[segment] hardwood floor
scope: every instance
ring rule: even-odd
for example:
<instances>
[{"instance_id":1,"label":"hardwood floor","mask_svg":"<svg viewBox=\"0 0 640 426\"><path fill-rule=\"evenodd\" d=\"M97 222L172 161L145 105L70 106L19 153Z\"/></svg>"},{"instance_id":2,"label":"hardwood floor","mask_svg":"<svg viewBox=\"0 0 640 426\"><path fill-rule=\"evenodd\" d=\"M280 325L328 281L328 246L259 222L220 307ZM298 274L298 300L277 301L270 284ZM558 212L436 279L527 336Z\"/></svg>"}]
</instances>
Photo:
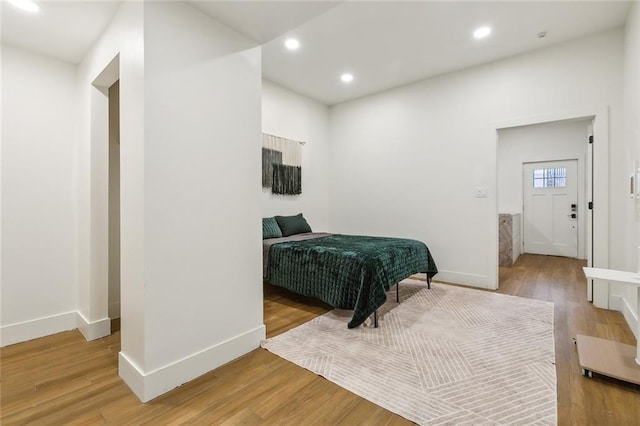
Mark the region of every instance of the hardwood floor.
<instances>
[{"instance_id":1,"label":"hardwood floor","mask_svg":"<svg viewBox=\"0 0 640 426\"><path fill-rule=\"evenodd\" d=\"M107 424L111 425L152 424L297 424L376 424L391 425L412 423L262 349L258 349L146 404L141 404L116 373L120 333L92 342L86 342L77 330L6 347L0 350L0 407L2 424ZM640 388L596 375L591 379L582 376L572 338L579 333L635 344L635 340L621 314L595 308L586 301L586 290L581 268L584 262L556 257L522 255L514 266L500 268L500 293L551 301L555 302L555 331L558 391L558 424L640 425ZM294 295L276 287L265 285L264 313L268 336L274 336L326 312L331 308L318 301Z\"/></svg>"}]
</instances>

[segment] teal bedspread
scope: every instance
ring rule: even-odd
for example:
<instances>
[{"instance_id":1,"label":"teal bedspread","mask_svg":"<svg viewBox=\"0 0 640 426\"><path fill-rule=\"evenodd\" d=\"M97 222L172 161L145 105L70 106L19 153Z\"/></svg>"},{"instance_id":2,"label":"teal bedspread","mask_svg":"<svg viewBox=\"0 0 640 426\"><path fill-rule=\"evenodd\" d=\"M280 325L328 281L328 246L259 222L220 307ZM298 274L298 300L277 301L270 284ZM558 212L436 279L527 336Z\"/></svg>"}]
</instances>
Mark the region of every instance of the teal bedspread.
<instances>
[{"instance_id":1,"label":"teal bedspread","mask_svg":"<svg viewBox=\"0 0 640 426\"><path fill-rule=\"evenodd\" d=\"M437 272L437 267L426 245L420 241L407 239L342 235L333 234L319 238L300 241L284 242L272 245L269 250L266 278L269 283L286 288L296 293L318 298L336 308L353 310L353 316L348 325L349 329L358 327L386 301L386 292L398 282L416 273L426 273L430 280Z\"/></svg>"}]
</instances>

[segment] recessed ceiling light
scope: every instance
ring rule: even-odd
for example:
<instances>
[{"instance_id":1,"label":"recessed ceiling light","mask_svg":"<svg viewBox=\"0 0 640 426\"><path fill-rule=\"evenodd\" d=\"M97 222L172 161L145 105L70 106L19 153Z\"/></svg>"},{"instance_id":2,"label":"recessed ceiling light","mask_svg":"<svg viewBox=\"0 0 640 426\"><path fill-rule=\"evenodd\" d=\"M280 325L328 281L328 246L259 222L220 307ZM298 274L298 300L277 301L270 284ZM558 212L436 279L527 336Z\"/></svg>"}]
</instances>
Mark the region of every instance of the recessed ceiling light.
<instances>
[{"instance_id":1,"label":"recessed ceiling light","mask_svg":"<svg viewBox=\"0 0 640 426\"><path fill-rule=\"evenodd\" d=\"M33 13L37 12L41 9L40 8L37 4L30 0L8 0L8 2L17 8L18 8L24 11Z\"/></svg>"},{"instance_id":2,"label":"recessed ceiling light","mask_svg":"<svg viewBox=\"0 0 640 426\"><path fill-rule=\"evenodd\" d=\"M349 73L343 73L340 78L342 82L347 83L348 83L352 82L354 78L353 74Z\"/></svg>"},{"instance_id":3,"label":"recessed ceiling light","mask_svg":"<svg viewBox=\"0 0 640 426\"><path fill-rule=\"evenodd\" d=\"M491 32L491 28L487 26L483 26L476 29L473 34L476 39L479 39L487 37Z\"/></svg>"},{"instance_id":4,"label":"recessed ceiling light","mask_svg":"<svg viewBox=\"0 0 640 426\"><path fill-rule=\"evenodd\" d=\"M296 50L300 47L300 43L297 39L293 38L287 38L284 43L286 48L290 50Z\"/></svg>"}]
</instances>

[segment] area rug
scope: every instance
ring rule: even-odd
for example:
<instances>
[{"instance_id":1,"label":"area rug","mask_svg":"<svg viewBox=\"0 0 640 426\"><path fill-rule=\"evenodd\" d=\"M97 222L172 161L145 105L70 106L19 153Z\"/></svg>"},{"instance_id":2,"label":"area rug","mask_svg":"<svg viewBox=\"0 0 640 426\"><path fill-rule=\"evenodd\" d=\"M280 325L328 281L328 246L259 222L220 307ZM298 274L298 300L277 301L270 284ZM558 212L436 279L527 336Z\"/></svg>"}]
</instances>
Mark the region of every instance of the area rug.
<instances>
[{"instance_id":1,"label":"area rug","mask_svg":"<svg viewBox=\"0 0 640 426\"><path fill-rule=\"evenodd\" d=\"M356 329L346 329L352 311L335 310L276 337L264 341L262 347L337 384L342 387L413 422L425 425L452 424L555 425L557 416L555 360L553 326L553 303L434 283L429 290L423 281L409 279L400 283L401 303L395 303L395 287L389 292L386 303L379 311L380 317L379 328L363 326Z\"/></svg>"}]
</instances>

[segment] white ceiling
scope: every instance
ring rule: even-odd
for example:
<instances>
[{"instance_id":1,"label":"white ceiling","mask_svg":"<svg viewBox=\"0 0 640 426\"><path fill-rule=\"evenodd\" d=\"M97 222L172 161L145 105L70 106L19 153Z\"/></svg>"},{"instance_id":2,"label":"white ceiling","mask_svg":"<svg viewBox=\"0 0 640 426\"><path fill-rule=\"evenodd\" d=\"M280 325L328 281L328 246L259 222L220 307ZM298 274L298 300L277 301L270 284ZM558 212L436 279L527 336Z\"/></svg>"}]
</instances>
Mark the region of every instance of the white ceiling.
<instances>
[{"instance_id":1,"label":"white ceiling","mask_svg":"<svg viewBox=\"0 0 640 426\"><path fill-rule=\"evenodd\" d=\"M188 0L189 3L208 15L216 18L228 26L240 31L258 43L263 44L294 28L298 27L317 16L338 5L342 1L332 1L328 0L320 1L267 1L263 0L259 1L229 0L223 1L201 0Z\"/></svg>"},{"instance_id":2,"label":"white ceiling","mask_svg":"<svg viewBox=\"0 0 640 426\"><path fill-rule=\"evenodd\" d=\"M85 54L98 38L114 15L120 5L120 1L36 1L41 10L35 14L24 12L1 0L1 29L0 34L3 42L35 52L73 63L79 63Z\"/></svg>"},{"instance_id":3,"label":"white ceiling","mask_svg":"<svg viewBox=\"0 0 640 426\"><path fill-rule=\"evenodd\" d=\"M397 2L349 2L338 6L286 34L298 37L303 47L294 54L283 48L283 36L264 45L263 56L263 74L265 78L330 105L428 77L488 62L623 25L629 8L629 3L607 1L601 2L570 1L566 2ZM491 25L493 33L487 39L475 40L472 36L473 29L481 25ZM348 87L339 81L339 75L347 70L356 77ZM547 36L540 40L537 35L542 31L547 31Z\"/></svg>"},{"instance_id":4,"label":"white ceiling","mask_svg":"<svg viewBox=\"0 0 640 426\"><path fill-rule=\"evenodd\" d=\"M503 1L492 2L480 1L463 2L451 1L224 1L190 0L190 4L263 45L263 76L269 80L330 105L359 97L428 77L492 61L591 34L622 26L631 3L618 1L551 1L547 2ZM34 15L21 12L2 1L2 41L77 64L117 11L120 1L40 1L41 12ZM491 25L494 31L486 40L474 40L471 33L479 25ZM289 52L282 45L287 36L296 36L303 45L297 52ZM339 75L346 71L352 72L356 78L349 86L339 82ZM547 36L540 40L536 34L546 30Z\"/></svg>"}]
</instances>

